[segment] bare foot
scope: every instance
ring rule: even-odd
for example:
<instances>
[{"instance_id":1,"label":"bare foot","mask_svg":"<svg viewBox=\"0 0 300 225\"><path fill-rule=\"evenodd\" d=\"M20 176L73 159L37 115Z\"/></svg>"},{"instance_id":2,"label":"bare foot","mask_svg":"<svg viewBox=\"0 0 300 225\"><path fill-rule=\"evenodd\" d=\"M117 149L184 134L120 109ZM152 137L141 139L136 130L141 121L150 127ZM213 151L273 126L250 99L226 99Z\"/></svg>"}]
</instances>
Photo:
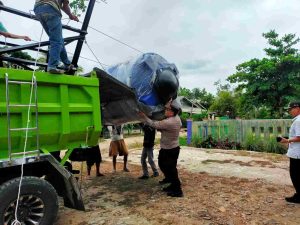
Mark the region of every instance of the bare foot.
<instances>
[{"instance_id":1,"label":"bare foot","mask_svg":"<svg viewBox=\"0 0 300 225\"><path fill-rule=\"evenodd\" d=\"M101 173L97 173L96 177L97 176L98 177L103 176L105 175Z\"/></svg>"},{"instance_id":2,"label":"bare foot","mask_svg":"<svg viewBox=\"0 0 300 225\"><path fill-rule=\"evenodd\" d=\"M131 171L127 168L124 168L123 171L125 172L129 172Z\"/></svg>"}]
</instances>

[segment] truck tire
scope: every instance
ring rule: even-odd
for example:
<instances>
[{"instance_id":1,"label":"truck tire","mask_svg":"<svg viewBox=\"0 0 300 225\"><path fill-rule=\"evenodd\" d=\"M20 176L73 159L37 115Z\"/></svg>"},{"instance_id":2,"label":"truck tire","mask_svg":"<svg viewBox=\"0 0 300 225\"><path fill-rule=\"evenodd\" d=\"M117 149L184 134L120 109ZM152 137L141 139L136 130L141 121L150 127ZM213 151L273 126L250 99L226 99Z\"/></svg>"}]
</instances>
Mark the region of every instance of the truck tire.
<instances>
[{"instance_id":1,"label":"truck tire","mask_svg":"<svg viewBox=\"0 0 300 225\"><path fill-rule=\"evenodd\" d=\"M36 224L43 225L50 225L54 224L57 216L58 208L58 199L57 194L55 190L51 184L46 181L42 179L37 177L27 176L28 177L23 177L19 202L18 213L18 221L20 221L22 225L32 225ZM15 211L20 178L16 178L6 182L0 186L0 198L1 202L0 207L0 224L9 225L15 220Z\"/></svg>"}]
</instances>

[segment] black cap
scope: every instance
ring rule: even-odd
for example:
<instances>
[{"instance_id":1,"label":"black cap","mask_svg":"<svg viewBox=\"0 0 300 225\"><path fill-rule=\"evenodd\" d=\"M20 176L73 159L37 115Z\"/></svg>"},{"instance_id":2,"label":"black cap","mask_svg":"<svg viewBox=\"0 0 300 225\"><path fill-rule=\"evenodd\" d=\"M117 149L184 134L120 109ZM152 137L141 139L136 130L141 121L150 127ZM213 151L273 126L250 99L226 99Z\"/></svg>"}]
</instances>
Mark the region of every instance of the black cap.
<instances>
[{"instance_id":1,"label":"black cap","mask_svg":"<svg viewBox=\"0 0 300 225\"><path fill-rule=\"evenodd\" d=\"M293 101L295 102L291 102L289 105L288 109L299 107L300 107L300 101Z\"/></svg>"},{"instance_id":2,"label":"black cap","mask_svg":"<svg viewBox=\"0 0 300 225\"><path fill-rule=\"evenodd\" d=\"M180 101L177 99L176 99L172 101L170 105L171 108L175 115L180 114L181 114L182 111L181 106L182 108Z\"/></svg>"},{"instance_id":3,"label":"black cap","mask_svg":"<svg viewBox=\"0 0 300 225\"><path fill-rule=\"evenodd\" d=\"M174 99L176 100L173 100L171 104L171 108L178 109L176 110L181 110L181 106L182 108L180 101L178 99Z\"/></svg>"},{"instance_id":4,"label":"black cap","mask_svg":"<svg viewBox=\"0 0 300 225\"><path fill-rule=\"evenodd\" d=\"M156 72L157 75L154 82L153 86L155 90L157 95L160 99L163 104L166 104L171 98L174 99L177 97L177 93L179 86L179 82L175 72L169 68L165 68L163 69L158 69Z\"/></svg>"}]
</instances>

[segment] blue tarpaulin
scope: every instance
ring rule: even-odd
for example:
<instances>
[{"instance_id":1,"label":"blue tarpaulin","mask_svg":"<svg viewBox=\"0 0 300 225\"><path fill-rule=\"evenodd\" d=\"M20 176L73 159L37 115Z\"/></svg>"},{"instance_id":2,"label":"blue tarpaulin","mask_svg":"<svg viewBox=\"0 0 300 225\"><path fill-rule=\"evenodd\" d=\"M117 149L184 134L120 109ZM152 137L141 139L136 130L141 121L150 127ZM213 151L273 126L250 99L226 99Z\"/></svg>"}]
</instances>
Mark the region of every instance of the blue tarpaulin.
<instances>
[{"instance_id":1,"label":"blue tarpaulin","mask_svg":"<svg viewBox=\"0 0 300 225\"><path fill-rule=\"evenodd\" d=\"M153 86L156 80L157 74L159 70L168 69L172 71L178 80L179 76L178 71L175 64L170 63L158 54L152 53L145 53L135 59L109 67L106 72L111 75L118 80L130 87L134 89L136 94L138 98L138 101L150 107L155 111L155 107L163 104L157 92Z\"/></svg>"}]
</instances>

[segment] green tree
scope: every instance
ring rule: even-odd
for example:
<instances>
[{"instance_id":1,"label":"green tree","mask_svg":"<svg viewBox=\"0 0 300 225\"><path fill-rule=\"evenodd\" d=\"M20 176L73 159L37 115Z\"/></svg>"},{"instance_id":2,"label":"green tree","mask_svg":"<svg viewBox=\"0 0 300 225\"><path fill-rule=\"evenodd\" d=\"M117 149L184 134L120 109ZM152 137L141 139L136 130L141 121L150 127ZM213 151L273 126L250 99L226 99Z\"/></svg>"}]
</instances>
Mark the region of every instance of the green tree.
<instances>
[{"instance_id":1,"label":"green tree","mask_svg":"<svg viewBox=\"0 0 300 225\"><path fill-rule=\"evenodd\" d=\"M270 47L263 50L266 52L267 57L262 59L257 59L255 58L241 64L236 67L237 72L226 79L230 82L238 84L237 90L244 94L244 101L249 105L254 105L256 108L265 107L271 111L271 116L276 118L284 116L283 108L291 99L299 97L299 79L300 59L298 51L294 46L299 42L299 38L296 38L295 34L290 34L284 35L281 39L279 36L273 29L270 32L262 34L267 40Z\"/></svg>"},{"instance_id":2,"label":"green tree","mask_svg":"<svg viewBox=\"0 0 300 225\"><path fill-rule=\"evenodd\" d=\"M78 16L80 16L83 11L84 13L87 7L86 5L86 1L84 0L73 0L71 1L70 2L70 6L72 9L74 14Z\"/></svg>"},{"instance_id":3,"label":"green tree","mask_svg":"<svg viewBox=\"0 0 300 225\"><path fill-rule=\"evenodd\" d=\"M10 55L11 57L23 59L27 60L31 60L34 61L35 59L30 56L27 52L19 51L15 52L12 52Z\"/></svg>"},{"instance_id":4,"label":"green tree","mask_svg":"<svg viewBox=\"0 0 300 225\"><path fill-rule=\"evenodd\" d=\"M214 85L216 86L217 92L224 91L230 91L231 86L229 85L231 84L226 83L228 84L222 84L221 80L219 80L215 82Z\"/></svg>"},{"instance_id":5,"label":"green tree","mask_svg":"<svg viewBox=\"0 0 300 225\"><path fill-rule=\"evenodd\" d=\"M207 109L211 106L214 100L214 95L208 92L207 92L205 88L201 89L197 88L194 88L192 91L192 96L194 96L194 99L204 107Z\"/></svg>"},{"instance_id":6,"label":"green tree","mask_svg":"<svg viewBox=\"0 0 300 225\"><path fill-rule=\"evenodd\" d=\"M189 89L184 87L180 87L178 95L181 96L188 97L186 98L191 98L192 94L191 90L189 90Z\"/></svg>"},{"instance_id":7,"label":"green tree","mask_svg":"<svg viewBox=\"0 0 300 225\"><path fill-rule=\"evenodd\" d=\"M21 51L16 51L18 52L13 52L9 54L7 54L11 57L21 59L29 60L34 61L35 59L30 56L27 52ZM17 64L11 62L7 62L5 66L7 67L22 68L22 67Z\"/></svg>"},{"instance_id":8,"label":"green tree","mask_svg":"<svg viewBox=\"0 0 300 225\"><path fill-rule=\"evenodd\" d=\"M228 116L231 118L235 118L237 115L237 109L238 107L236 98L232 92L227 90L220 90L217 94L217 95L212 105L210 106L209 111L212 112L216 112L218 116Z\"/></svg>"},{"instance_id":9,"label":"green tree","mask_svg":"<svg viewBox=\"0 0 300 225\"><path fill-rule=\"evenodd\" d=\"M201 89L197 88L193 88L192 90L189 89L184 87L180 87L179 92L179 96L184 96L191 100L191 101L195 101L199 103L206 108L206 109L210 107L214 100L214 95L208 92L207 92L205 88Z\"/></svg>"}]
</instances>

